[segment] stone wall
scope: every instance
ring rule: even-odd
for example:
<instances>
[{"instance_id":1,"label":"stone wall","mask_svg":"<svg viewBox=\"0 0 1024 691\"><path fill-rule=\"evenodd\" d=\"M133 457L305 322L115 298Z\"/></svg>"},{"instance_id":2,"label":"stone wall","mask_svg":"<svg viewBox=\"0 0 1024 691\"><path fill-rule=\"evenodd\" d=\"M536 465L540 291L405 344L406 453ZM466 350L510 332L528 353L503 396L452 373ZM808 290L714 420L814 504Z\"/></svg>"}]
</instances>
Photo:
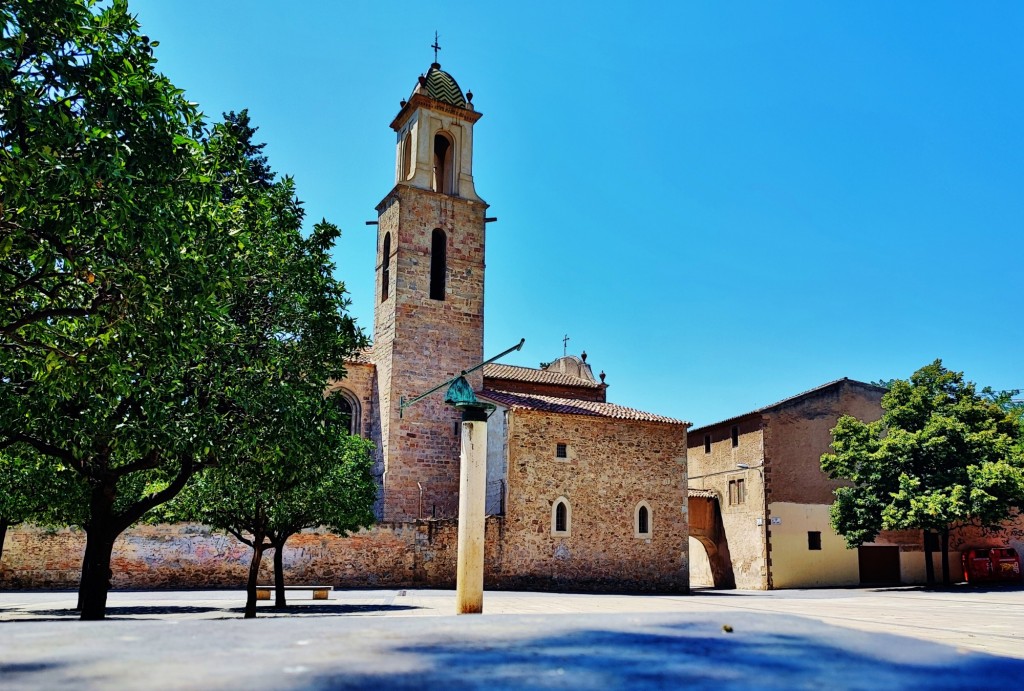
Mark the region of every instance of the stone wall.
<instances>
[{"instance_id":1,"label":"stone wall","mask_svg":"<svg viewBox=\"0 0 1024 691\"><path fill-rule=\"evenodd\" d=\"M513 586L537 589L570 589L685 592L688 588L686 488L686 426L516 409L509 414L508 496L504 526L501 581ZM552 534L553 508L560 497L569 502L569 529L567 535ZM650 510L651 536L635 537L635 513L639 502L646 502ZM568 459L556 459L556 444L568 443Z\"/></svg>"},{"instance_id":2,"label":"stone wall","mask_svg":"<svg viewBox=\"0 0 1024 691\"><path fill-rule=\"evenodd\" d=\"M752 414L701 429L688 435L689 488L712 490L717 497L736 586L742 589L766 589L768 575L765 524L767 513L764 484L766 473L761 467L764 451L760 414ZM705 547L700 546L691 557L694 564L695 585L709 586L711 572ZM736 446L732 442L732 427L736 427ZM740 464L748 466L745 470Z\"/></svg>"},{"instance_id":3,"label":"stone wall","mask_svg":"<svg viewBox=\"0 0 1024 691\"><path fill-rule=\"evenodd\" d=\"M834 499L833 490L845 483L832 480L821 470L820 457L831 450L832 431L841 415L847 414L867 422L878 420L882 416L881 399L884 389L851 381L843 381L807 396L775 407L765 413L765 463L770 479L767 489L770 502L784 502L808 504L831 504Z\"/></svg>"},{"instance_id":4,"label":"stone wall","mask_svg":"<svg viewBox=\"0 0 1024 691\"><path fill-rule=\"evenodd\" d=\"M454 588L458 522L449 520L383 524L347 537L309 531L292 537L285 548L284 561L287 581L294 584L323 584L347 588L372 587L425 587ZM138 526L125 532L115 544L112 562L114 588L203 588L244 587L252 550L234 538L198 524ZM75 588L78 584L86 534L76 528L51 531L29 526L10 529L0 565L0 588ZM501 587L501 550L498 543L502 530L500 517L487 518L485 557L487 587ZM272 550L264 553L262 581L272 582Z\"/></svg>"}]
</instances>

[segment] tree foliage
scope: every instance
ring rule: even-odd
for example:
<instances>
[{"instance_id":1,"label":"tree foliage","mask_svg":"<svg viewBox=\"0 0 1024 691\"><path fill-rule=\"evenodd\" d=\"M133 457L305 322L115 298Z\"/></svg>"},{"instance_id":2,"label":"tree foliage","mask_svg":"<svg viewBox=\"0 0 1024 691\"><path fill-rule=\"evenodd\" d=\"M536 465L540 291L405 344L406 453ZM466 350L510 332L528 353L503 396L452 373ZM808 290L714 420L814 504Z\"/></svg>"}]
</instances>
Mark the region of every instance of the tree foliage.
<instances>
[{"instance_id":1,"label":"tree foliage","mask_svg":"<svg viewBox=\"0 0 1024 691\"><path fill-rule=\"evenodd\" d=\"M214 468L197 477L168 507L168 519L200 522L228 532L253 550L247 585L246 618L255 617L257 579L264 551L273 548L277 606L284 606L283 551L289 538L304 529L322 526L340 535L372 524L376 487L372 474L371 443L348 434L346 422L331 399L321 399L321 405L301 408L306 415L301 434L292 434L288 447L232 467Z\"/></svg>"},{"instance_id":2,"label":"tree foliage","mask_svg":"<svg viewBox=\"0 0 1024 691\"><path fill-rule=\"evenodd\" d=\"M846 480L852 484L837 489L831 513L833 527L854 547L871 540L882 530L921 529L947 535L951 525L971 521L993 527L1008 516L1013 507L1024 505L1024 457L1020 452L1021 427L1017 418L1006 407L1010 395L978 390L974 384L964 380L963 373L948 371L939 359L915 372L908 380L894 380L882 399L883 417L868 424L850 416L841 417L833 431L832 453L822 455L822 468L831 478Z\"/></svg>"},{"instance_id":3,"label":"tree foliage","mask_svg":"<svg viewBox=\"0 0 1024 691\"><path fill-rule=\"evenodd\" d=\"M73 471L80 491L59 507L68 523L81 522L87 533L80 599L83 619L104 617L113 539L148 511L175 496L195 473L208 466L232 464L278 443L265 432L277 420L281 430L295 422L266 404L277 386L320 393L327 378L343 375L342 359L364 341L346 311L344 286L334 278L328 252L339 231L328 223L318 224L308 238L301 236L302 211L290 179L274 183L244 113L207 131L195 106L157 70L151 46L122 0L13 0L0 7L0 415L0 447L6 466L21 477L54 478Z\"/></svg>"}]
</instances>

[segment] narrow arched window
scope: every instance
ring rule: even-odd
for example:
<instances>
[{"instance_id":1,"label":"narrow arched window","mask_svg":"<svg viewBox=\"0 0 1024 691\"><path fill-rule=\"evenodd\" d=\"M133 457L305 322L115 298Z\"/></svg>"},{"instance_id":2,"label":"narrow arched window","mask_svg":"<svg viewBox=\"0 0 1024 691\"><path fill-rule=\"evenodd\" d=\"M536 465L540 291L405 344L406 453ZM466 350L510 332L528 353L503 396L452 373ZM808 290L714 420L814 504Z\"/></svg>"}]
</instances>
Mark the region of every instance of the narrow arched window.
<instances>
[{"instance_id":1,"label":"narrow arched window","mask_svg":"<svg viewBox=\"0 0 1024 691\"><path fill-rule=\"evenodd\" d=\"M445 231L439 229L434 229L431 242L430 277L429 298L436 300L444 300L447 264L446 257L447 244Z\"/></svg>"},{"instance_id":2,"label":"narrow arched window","mask_svg":"<svg viewBox=\"0 0 1024 691\"><path fill-rule=\"evenodd\" d=\"M356 435L359 433L359 406L357 400L353 394L346 390L340 389L335 392L333 398L334 404L342 415L344 421L343 423L349 434Z\"/></svg>"},{"instance_id":3,"label":"narrow arched window","mask_svg":"<svg viewBox=\"0 0 1024 691\"><path fill-rule=\"evenodd\" d=\"M571 532L572 511L568 500L564 497L558 497L552 506L551 527L552 536L569 536Z\"/></svg>"},{"instance_id":4,"label":"narrow arched window","mask_svg":"<svg viewBox=\"0 0 1024 691\"><path fill-rule=\"evenodd\" d=\"M402 180L407 180L411 177L412 167L412 146L411 133L407 133L404 138L402 150Z\"/></svg>"},{"instance_id":5,"label":"narrow arched window","mask_svg":"<svg viewBox=\"0 0 1024 691\"><path fill-rule=\"evenodd\" d=\"M434 138L433 190L447 195L452 193L451 177L452 167L452 145L448 137L438 132Z\"/></svg>"},{"instance_id":6,"label":"narrow arched window","mask_svg":"<svg viewBox=\"0 0 1024 691\"><path fill-rule=\"evenodd\" d=\"M636 506L634 516L634 537L641 538L650 538L652 533L651 510L647 502L643 501Z\"/></svg>"},{"instance_id":7,"label":"narrow arched window","mask_svg":"<svg viewBox=\"0 0 1024 691\"><path fill-rule=\"evenodd\" d=\"M386 233L383 243L382 253L383 253L381 265L382 269L381 274L381 302L387 301L389 294L390 271L391 237L390 233Z\"/></svg>"}]
</instances>

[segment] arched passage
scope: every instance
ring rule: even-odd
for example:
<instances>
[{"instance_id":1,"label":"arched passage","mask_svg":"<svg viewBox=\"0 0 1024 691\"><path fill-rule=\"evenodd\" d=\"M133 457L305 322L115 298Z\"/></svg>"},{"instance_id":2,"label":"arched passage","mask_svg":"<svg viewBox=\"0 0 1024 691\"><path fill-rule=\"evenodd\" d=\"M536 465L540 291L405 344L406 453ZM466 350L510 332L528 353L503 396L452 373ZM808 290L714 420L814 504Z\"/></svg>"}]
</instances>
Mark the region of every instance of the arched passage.
<instances>
[{"instance_id":1,"label":"arched passage","mask_svg":"<svg viewBox=\"0 0 1024 691\"><path fill-rule=\"evenodd\" d=\"M715 588L732 589L736 587L719 501L716 495L711 490L690 490L688 494L689 504L689 526L690 536L696 540L706 549Z\"/></svg>"}]
</instances>

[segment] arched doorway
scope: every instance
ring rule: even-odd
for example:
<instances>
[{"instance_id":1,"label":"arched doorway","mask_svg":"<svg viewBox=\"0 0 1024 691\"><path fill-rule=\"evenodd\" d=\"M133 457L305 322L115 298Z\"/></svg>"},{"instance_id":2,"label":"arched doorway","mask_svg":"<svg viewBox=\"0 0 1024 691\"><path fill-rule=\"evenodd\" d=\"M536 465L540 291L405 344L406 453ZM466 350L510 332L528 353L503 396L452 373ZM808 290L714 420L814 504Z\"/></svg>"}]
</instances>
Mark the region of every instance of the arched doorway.
<instances>
[{"instance_id":1,"label":"arched doorway","mask_svg":"<svg viewBox=\"0 0 1024 691\"><path fill-rule=\"evenodd\" d=\"M689 506L689 526L690 536L703 546L706 552L713 581L713 587L721 589L734 589L736 585L718 497L712 490L688 490Z\"/></svg>"}]
</instances>

